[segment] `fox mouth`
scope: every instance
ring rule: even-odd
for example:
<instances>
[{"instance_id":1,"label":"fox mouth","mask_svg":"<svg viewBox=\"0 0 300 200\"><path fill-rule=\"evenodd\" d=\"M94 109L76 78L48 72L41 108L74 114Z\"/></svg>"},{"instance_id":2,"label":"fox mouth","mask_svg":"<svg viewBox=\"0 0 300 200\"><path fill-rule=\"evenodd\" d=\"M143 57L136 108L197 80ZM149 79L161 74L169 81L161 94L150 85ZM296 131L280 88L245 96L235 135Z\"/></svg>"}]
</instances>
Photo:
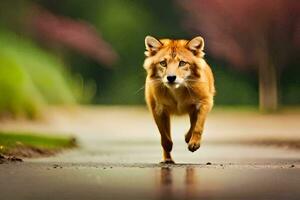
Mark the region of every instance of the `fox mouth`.
<instances>
[{"instance_id":1,"label":"fox mouth","mask_svg":"<svg viewBox=\"0 0 300 200\"><path fill-rule=\"evenodd\" d=\"M180 87L181 84L177 82L166 82L165 85L169 88L176 88L176 89Z\"/></svg>"}]
</instances>

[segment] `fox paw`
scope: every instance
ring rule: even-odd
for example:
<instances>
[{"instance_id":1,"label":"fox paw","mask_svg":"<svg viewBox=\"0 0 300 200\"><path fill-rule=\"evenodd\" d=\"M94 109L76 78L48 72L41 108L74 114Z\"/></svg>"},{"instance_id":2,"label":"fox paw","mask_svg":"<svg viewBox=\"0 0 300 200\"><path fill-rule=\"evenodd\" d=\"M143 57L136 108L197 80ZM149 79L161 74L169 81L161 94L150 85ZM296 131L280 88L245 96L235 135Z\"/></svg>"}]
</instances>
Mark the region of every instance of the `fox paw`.
<instances>
[{"instance_id":1,"label":"fox paw","mask_svg":"<svg viewBox=\"0 0 300 200\"><path fill-rule=\"evenodd\" d=\"M188 143L188 147L189 151L193 152L200 148L200 141L191 141Z\"/></svg>"}]
</instances>

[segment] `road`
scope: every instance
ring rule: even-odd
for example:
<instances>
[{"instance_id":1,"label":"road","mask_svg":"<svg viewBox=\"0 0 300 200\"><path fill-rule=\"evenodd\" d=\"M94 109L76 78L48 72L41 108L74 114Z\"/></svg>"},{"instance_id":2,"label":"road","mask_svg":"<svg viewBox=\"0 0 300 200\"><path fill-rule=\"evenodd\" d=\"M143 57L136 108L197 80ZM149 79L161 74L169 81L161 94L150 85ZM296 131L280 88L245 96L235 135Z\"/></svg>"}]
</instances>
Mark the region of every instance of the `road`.
<instances>
[{"instance_id":1,"label":"road","mask_svg":"<svg viewBox=\"0 0 300 200\"><path fill-rule=\"evenodd\" d=\"M221 112L212 113L209 117L202 146L199 150L193 153L189 152L183 138L184 132L188 127L187 120L183 118L175 118L172 126L174 143L173 155L177 165L159 165L161 154L158 134L149 114L144 109L136 108L92 108L48 112L48 118L41 122L13 121L4 122L0 125L1 129L49 130L66 134L71 133L77 137L79 144L79 148L74 150L66 151L54 157L33 159L25 159L26 162L0 165L0 189L1 199L7 200L22 199L34 200L41 199L143 199L300 199L300 150L293 148L289 148L289 144L277 146L254 143L260 139L275 139L285 141L299 139L299 114L293 113L274 115L260 115L256 113L248 112L243 113Z\"/></svg>"}]
</instances>

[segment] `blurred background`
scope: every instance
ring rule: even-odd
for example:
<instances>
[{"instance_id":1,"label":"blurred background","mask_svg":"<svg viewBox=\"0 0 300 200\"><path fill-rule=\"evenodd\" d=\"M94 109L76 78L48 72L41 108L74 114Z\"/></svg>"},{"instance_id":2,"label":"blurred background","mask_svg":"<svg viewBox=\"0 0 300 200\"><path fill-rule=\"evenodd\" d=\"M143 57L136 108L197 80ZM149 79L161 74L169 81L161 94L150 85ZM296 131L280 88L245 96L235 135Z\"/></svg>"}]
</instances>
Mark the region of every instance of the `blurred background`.
<instances>
[{"instance_id":1,"label":"blurred background","mask_svg":"<svg viewBox=\"0 0 300 200\"><path fill-rule=\"evenodd\" d=\"M24 116L30 118L36 118L43 108L49 105L97 104L127 105L143 105L145 72L142 66L144 58L144 39L147 34L160 38L182 38L187 39L199 35L204 36L206 57L215 74L217 93L215 100L216 106L250 106L265 111L275 111L282 107L300 105L299 53L300 39L300 28L299 19L300 2L296 0L253 0L249 1L229 0L167 0L163 1L145 0L88 0L84 1L76 0L1 0L0 12L0 115L6 117Z\"/></svg>"},{"instance_id":2,"label":"blurred background","mask_svg":"<svg viewBox=\"0 0 300 200\"><path fill-rule=\"evenodd\" d=\"M236 199L299 199L300 171L300 58L300 0L101 0L0 0L0 192L2 199L43 199L56 196L60 199ZM193 154L189 152L183 137L189 127L188 116L174 118L171 122L174 160L180 165L173 166L156 165L161 159L161 147L158 129L144 103L144 84L146 73L143 67L145 46L144 41L146 34L159 38L190 39L199 35L205 39L205 58L214 72L216 88L215 106L206 121L201 148ZM1 163L22 161L26 161L21 165L6 165Z\"/></svg>"}]
</instances>

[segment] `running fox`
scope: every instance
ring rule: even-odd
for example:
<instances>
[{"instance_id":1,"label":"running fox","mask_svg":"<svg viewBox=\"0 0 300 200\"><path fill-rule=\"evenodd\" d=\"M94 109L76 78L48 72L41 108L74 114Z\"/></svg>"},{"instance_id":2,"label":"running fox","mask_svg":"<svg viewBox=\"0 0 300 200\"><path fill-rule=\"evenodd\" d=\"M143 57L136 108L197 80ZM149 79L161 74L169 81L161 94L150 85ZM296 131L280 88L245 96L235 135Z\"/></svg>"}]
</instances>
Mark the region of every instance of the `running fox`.
<instances>
[{"instance_id":1,"label":"running fox","mask_svg":"<svg viewBox=\"0 0 300 200\"><path fill-rule=\"evenodd\" d=\"M208 113L213 107L213 98L215 93L214 78L211 69L204 59L204 42L203 38L199 36L189 40L185 40L157 39L151 36L146 36L145 41L146 50L145 52L146 58L144 62L144 67L147 72L145 87L145 97L147 105L151 111L160 133L161 137L161 144L163 148L163 159L162 163L174 163L171 154L173 144L170 131L170 115L177 115L188 114L190 118L190 129L185 135L185 140L188 145L188 149L192 152L196 151L200 146L205 120Z\"/></svg>"}]
</instances>

